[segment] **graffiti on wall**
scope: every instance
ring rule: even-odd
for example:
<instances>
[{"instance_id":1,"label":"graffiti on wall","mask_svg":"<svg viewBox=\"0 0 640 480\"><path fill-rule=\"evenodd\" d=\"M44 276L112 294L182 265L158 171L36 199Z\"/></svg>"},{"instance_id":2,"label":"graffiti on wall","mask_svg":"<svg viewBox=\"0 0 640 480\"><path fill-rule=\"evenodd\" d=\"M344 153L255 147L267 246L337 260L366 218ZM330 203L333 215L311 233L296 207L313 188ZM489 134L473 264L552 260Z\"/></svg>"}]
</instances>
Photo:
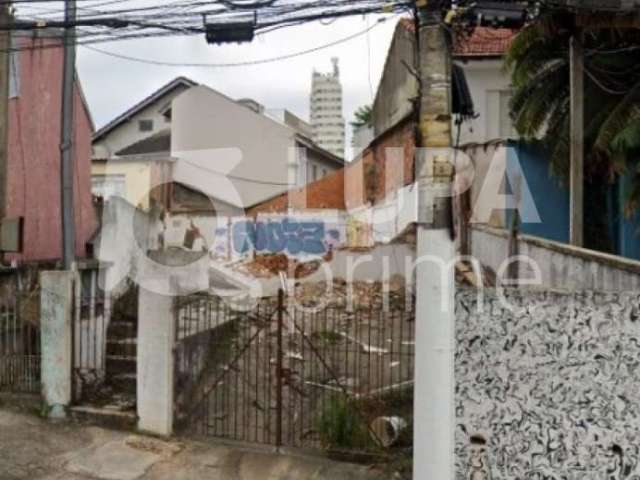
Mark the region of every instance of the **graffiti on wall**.
<instances>
[{"instance_id":1,"label":"graffiti on wall","mask_svg":"<svg viewBox=\"0 0 640 480\"><path fill-rule=\"evenodd\" d=\"M243 218L236 218L229 221L227 226L218 227L215 232L215 238L210 251L214 256L221 257L237 258L252 252L264 254L285 254L292 257L298 257L321 256L342 246L345 239L344 229L334 222L322 219L306 218L296 218L289 216L283 216L255 220Z\"/></svg>"},{"instance_id":2,"label":"graffiti on wall","mask_svg":"<svg viewBox=\"0 0 640 480\"><path fill-rule=\"evenodd\" d=\"M340 239L340 232L336 229L327 229L323 221L313 221L299 220L289 217L276 220L258 221L243 221L234 224L232 230L233 248L239 255L254 250L261 253L286 253L293 256L302 255L322 255L331 249Z\"/></svg>"},{"instance_id":3,"label":"graffiti on wall","mask_svg":"<svg viewBox=\"0 0 640 480\"><path fill-rule=\"evenodd\" d=\"M459 292L457 299L457 350L455 370L457 386L456 480L489 479L579 480L640 480L640 293L585 293L510 291L506 297L521 313L506 309L494 295L487 295L482 313L477 313L475 292Z\"/></svg>"}]
</instances>

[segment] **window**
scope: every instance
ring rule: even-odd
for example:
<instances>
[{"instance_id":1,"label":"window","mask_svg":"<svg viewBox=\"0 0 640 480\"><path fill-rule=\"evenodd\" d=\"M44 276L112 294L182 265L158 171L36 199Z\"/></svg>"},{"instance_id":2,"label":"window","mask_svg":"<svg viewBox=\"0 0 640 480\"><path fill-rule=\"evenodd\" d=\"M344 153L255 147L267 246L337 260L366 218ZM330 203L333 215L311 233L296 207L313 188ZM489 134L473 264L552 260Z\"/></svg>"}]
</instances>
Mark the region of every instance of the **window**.
<instances>
[{"instance_id":1,"label":"window","mask_svg":"<svg viewBox=\"0 0 640 480\"><path fill-rule=\"evenodd\" d=\"M154 126L153 124L153 120L149 119L145 119L143 120L139 120L138 125L140 133L141 132L148 132L152 131Z\"/></svg>"},{"instance_id":2,"label":"window","mask_svg":"<svg viewBox=\"0 0 640 480\"><path fill-rule=\"evenodd\" d=\"M512 92L508 90L499 91L500 112L499 117L500 122L499 127L500 138L505 139L514 138L516 134L510 114L509 104L512 97Z\"/></svg>"},{"instance_id":3,"label":"window","mask_svg":"<svg viewBox=\"0 0 640 480\"><path fill-rule=\"evenodd\" d=\"M516 133L510 115L509 103L512 96L512 92L509 88L502 90L487 90L487 113L485 121L486 136L486 140L502 139L504 140L516 137Z\"/></svg>"},{"instance_id":4,"label":"window","mask_svg":"<svg viewBox=\"0 0 640 480\"><path fill-rule=\"evenodd\" d=\"M20 84L19 57L19 50L12 50L9 56L9 98L15 98L19 96ZM18 49L17 38L13 33L11 36L11 49Z\"/></svg>"},{"instance_id":5,"label":"window","mask_svg":"<svg viewBox=\"0 0 640 480\"><path fill-rule=\"evenodd\" d=\"M94 196L102 198L106 200L114 196L125 197L125 175L93 175L91 179L92 185L91 191Z\"/></svg>"},{"instance_id":6,"label":"window","mask_svg":"<svg viewBox=\"0 0 640 480\"><path fill-rule=\"evenodd\" d=\"M322 171L322 177L325 177L327 174L327 170L323 168Z\"/></svg>"},{"instance_id":7,"label":"window","mask_svg":"<svg viewBox=\"0 0 640 480\"><path fill-rule=\"evenodd\" d=\"M317 179L317 174L318 174L317 170L318 170L316 165L313 165L312 168L312 181L318 180Z\"/></svg>"}]
</instances>

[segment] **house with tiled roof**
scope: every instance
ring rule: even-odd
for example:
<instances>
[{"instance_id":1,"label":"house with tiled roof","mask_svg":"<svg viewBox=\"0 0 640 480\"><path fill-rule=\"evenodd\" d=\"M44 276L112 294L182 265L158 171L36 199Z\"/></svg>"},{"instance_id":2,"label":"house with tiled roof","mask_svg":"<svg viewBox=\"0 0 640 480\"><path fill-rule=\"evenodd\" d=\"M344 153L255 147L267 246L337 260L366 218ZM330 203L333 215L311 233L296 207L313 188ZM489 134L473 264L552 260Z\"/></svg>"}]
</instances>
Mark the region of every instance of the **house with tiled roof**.
<instances>
[{"instance_id":1,"label":"house with tiled roof","mask_svg":"<svg viewBox=\"0 0 640 480\"><path fill-rule=\"evenodd\" d=\"M286 110L268 109L251 99L234 100L215 90L184 77L178 77L149 95L98 130L93 137L92 184L94 195L106 199L116 196L143 210L149 210L156 204L167 210L214 212L210 197L238 209L247 208L283 192L290 186L299 186L323 177L343 166L345 162L311 141L309 124ZM218 185L228 178L233 187L229 193ZM289 158L291 150L296 152L296 159Z\"/></svg>"},{"instance_id":2,"label":"house with tiled roof","mask_svg":"<svg viewBox=\"0 0 640 480\"><path fill-rule=\"evenodd\" d=\"M516 135L509 114L509 104L512 94L512 90L509 75L503 68L503 57L511 42L517 32L507 29L496 29L481 27L477 27L470 34L454 37L454 62L464 70L474 104L476 117L462 124L459 139L460 145L510 139Z\"/></svg>"},{"instance_id":3,"label":"house with tiled roof","mask_svg":"<svg viewBox=\"0 0 640 480\"><path fill-rule=\"evenodd\" d=\"M374 138L361 154L342 171L320 181L278 196L251 209L250 214L284 212L289 209L300 210L338 209L351 212L393 205L399 192L413 184L417 122L416 107L419 91L415 70L417 55L415 25L411 18L400 19L394 32L372 108L372 122ZM469 146L492 145L511 138L513 131L508 108L511 91L509 77L503 70L503 56L517 32L505 29L477 28L467 35L455 37L453 45L452 96L454 140L458 139L460 147L470 154L475 165L477 185L471 190L471 195L478 196L477 187L486 176L493 152L483 148L474 149ZM505 226L506 219L503 211L496 210L494 221L497 226Z\"/></svg>"},{"instance_id":4,"label":"house with tiled roof","mask_svg":"<svg viewBox=\"0 0 640 480\"><path fill-rule=\"evenodd\" d=\"M95 196L105 199L115 196L123 198L133 205L146 210L150 207L149 187L161 173L166 173L170 160L169 129L172 121L169 113L171 102L182 93L198 84L185 77L177 77L142 99L96 131L92 141L92 191Z\"/></svg>"}]
</instances>

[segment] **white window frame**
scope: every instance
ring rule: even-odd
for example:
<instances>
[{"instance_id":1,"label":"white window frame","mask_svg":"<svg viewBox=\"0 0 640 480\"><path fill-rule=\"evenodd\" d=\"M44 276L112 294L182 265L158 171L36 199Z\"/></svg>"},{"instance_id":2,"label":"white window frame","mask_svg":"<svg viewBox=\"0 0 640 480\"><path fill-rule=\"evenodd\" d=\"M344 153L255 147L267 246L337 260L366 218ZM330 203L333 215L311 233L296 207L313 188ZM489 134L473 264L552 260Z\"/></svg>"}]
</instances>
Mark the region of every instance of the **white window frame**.
<instances>
[{"instance_id":1,"label":"white window frame","mask_svg":"<svg viewBox=\"0 0 640 480\"><path fill-rule=\"evenodd\" d=\"M94 196L101 197L107 200L110 198L115 196L125 198L126 194L126 176L123 174L95 174L91 176L91 191Z\"/></svg>"}]
</instances>

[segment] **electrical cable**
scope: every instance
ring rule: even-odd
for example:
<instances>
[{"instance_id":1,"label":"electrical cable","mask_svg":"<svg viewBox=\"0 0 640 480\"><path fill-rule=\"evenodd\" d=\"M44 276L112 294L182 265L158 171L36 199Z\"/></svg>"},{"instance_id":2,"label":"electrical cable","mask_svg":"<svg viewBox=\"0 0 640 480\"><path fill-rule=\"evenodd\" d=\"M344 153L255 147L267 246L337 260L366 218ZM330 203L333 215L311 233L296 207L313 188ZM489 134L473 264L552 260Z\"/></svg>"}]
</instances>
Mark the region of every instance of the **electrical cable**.
<instances>
[{"instance_id":1,"label":"electrical cable","mask_svg":"<svg viewBox=\"0 0 640 480\"><path fill-rule=\"evenodd\" d=\"M241 62L219 63L195 63L173 62L159 61L137 57L107 51L96 47L85 45L81 45L82 47L105 55L124 60L153 65L159 66L176 67L205 68L226 68L251 66L276 62L286 60L300 56L309 54L347 42L368 33L377 26L385 22L387 18L386 16L364 30L332 42L305 50L270 58L252 60Z\"/></svg>"},{"instance_id":2,"label":"electrical cable","mask_svg":"<svg viewBox=\"0 0 640 480\"><path fill-rule=\"evenodd\" d=\"M202 15L212 15L206 21L227 22L247 18L246 14L234 8L226 8L219 2L210 2L177 0L162 6L150 6L133 9L107 10L99 14L79 16L78 21L84 26L79 29L76 44L82 44L165 36L170 35L189 35L205 33ZM409 0L353 0L349 2L342 0L295 0L286 4L275 3L264 6L257 11L256 34L263 34L281 28L313 21L335 20L342 17L374 13L397 13L406 11L410 4ZM82 3L88 8L105 4L122 3L122 0L112 0L108 2L94 3ZM41 30L41 24L33 24L33 31ZM32 50L35 46L25 46L14 50L26 49ZM120 28L109 28L110 24L117 23ZM131 12L140 12L144 10L145 14L130 15ZM56 24L63 26L63 21ZM105 21L106 26L99 25Z\"/></svg>"}]
</instances>

